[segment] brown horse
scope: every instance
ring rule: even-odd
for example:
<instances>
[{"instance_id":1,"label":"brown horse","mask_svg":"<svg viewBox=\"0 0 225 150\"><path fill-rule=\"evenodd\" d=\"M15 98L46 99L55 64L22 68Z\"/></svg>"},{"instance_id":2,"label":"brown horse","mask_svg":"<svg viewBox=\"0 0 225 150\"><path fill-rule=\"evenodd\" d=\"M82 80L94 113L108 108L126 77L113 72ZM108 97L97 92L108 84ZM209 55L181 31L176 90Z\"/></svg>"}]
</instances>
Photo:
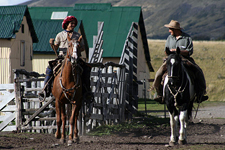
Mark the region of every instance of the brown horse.
<instances>
[{"instance_id":1,"label":"brown horse","mask_svg":"<svg viewBox=\"0 0 225 150\"><path fill-rule=\"evenodd\" d=\"M56 138L60 139L60 142L64 143L65 141L65 133L66 117L66 113L65 104L72 104L72 109L71 116L69 120L70 126L69 133L69 137L68 144L70 144L74 141L75 142L79 140L78 136L77 121L79 113L82 103L82 86L81 75L83 70L81 66L79 64L79 59L77 56L77 46L80 41L82 37L82 35L77 41L73 39L72 40L69 36L67 37L68 43L68 47L66 56L62 65L62 68L60 73L55 77L53 85L52 94L54 95L55 99L56 118L57 128L55 135ZM61 126L62 124L62 135L60 130ZM73 134L73 130L74 128L74 132Z\"/></svg>"}]
</instances>

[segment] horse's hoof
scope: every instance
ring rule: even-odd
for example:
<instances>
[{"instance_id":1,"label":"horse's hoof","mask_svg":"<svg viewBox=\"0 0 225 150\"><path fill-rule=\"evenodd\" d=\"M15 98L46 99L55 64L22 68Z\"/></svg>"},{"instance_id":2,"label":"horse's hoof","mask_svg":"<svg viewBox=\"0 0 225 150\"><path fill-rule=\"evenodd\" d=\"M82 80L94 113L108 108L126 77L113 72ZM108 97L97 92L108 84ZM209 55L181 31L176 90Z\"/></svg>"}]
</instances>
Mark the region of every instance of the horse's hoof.
<instances>
[{"instance_id":1,"label":"horse's hoof","mask_svg":"<svg viewBox=\"0 0 225 150\"><path fill-rule=\"evenodd\" d=\"M65 139L60 139L60 143L63 144L65 143Z\"/></svg>"},{"instance_id":2,"label":"horse's hoof","mask_svg":"<svg viewBox=\"0 0 225 150\"><path fill-rule=\"evenodd\" d=\"M59 135L55 134L55 138L60 139L62 137Z\"/></svg>"},{"instance_id":3,"label":"horse's hoof","mask_svg":"<svg viewBox=\"0 0 225 150\"><path fill-rule=\"evenodd\" d=\"M175 147L175 142L170 141L169 144L169 146L173 147L174 145Z\"/></svg>"},{"instance_id":4,"label":"horse's hoof","mask_svg":"<svg viewBox=\"0 0 225 150\"><path fill-rule=\"evenodd\" d=\"M68 140L68 146L72 145L73 141L74 140Z\"/></svg>"},{"instance_id":5,"label":"horse's hoof","mask_svg":"<svg viewBox=\"0 0 225 150\"><path fill-rule=\"evenodd\" d=\"M79 143L80 140L79 137L76 137L72 140L76 143Z\"/></svg>"},{"instance_id":6,"label":"horse's hoof","mask_svg":"<svg viewBox=\"0 0 225 150\"><path fill-rule=\"evenodd\" d=\"M178 144L183 145L187 144L187 142L184 138L184 140L180 140L179 139Z\"/></svg>"}]
</instances>

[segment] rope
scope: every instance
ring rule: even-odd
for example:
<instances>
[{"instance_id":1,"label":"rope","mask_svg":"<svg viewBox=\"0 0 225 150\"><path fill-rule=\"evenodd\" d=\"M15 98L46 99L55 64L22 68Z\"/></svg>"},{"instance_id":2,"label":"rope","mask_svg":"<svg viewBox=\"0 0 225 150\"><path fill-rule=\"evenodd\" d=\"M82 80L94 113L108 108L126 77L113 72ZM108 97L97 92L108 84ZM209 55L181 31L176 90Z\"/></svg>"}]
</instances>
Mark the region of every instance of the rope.
<instances>
[{"instance_id":1,"label":"rope","mask_svg":"<svg viewBox=\"0 0 225 150\"><path fill-rule=\"evenodd\" d=\"M174 94L169 85L167 83L167 86L171 94L173 95L175 103L174 106L178 107L177 104L177 99L176 101L177 96L179 93L183 93L186 88L188 81L187 79L186 82L186 83L182 91L181 89L183 84L184 78L184 68L183 70L184 67L182 63L182 83L176 93Z\"/></svg>"}]
</instances>

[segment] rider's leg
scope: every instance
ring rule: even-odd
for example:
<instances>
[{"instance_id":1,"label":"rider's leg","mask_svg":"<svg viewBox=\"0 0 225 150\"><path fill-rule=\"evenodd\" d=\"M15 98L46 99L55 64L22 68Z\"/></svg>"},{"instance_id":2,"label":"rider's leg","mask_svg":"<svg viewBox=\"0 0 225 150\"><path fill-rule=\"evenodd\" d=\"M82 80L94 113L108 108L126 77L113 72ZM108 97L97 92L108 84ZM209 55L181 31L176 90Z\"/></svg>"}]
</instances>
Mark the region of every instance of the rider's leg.
<instances>
[{"instance_id":1,"label":"rider's leg","mask_svg":"<svg viewBox=\"0 0 225 150\"><path fill-rule=\"evenodd\" d=\"M162 86L161 81L162 83L162 77L166 70L166 63L165 61L156 73L155 75L155 79L153 83L152 89L155 89L157 93L157 97L153 99L156 101L160 103L164 103L163 100L162 96L163 94Z\"/></svg>"},{"instance_id":2,"label":"rider's leg","mask_svg":"<svg viewBox=\"0 0 225 150\"><path fill-rule=\"evenodd\" d=\"M53 79L52 75L53 77L53 71L51 67L49 65L46 69L46 75L44 81L44 89L39 94L40 97L44 97L44 90L46 93L47 98L50 94L51 92L52 77Z\"/></svg>"}]
</instances>

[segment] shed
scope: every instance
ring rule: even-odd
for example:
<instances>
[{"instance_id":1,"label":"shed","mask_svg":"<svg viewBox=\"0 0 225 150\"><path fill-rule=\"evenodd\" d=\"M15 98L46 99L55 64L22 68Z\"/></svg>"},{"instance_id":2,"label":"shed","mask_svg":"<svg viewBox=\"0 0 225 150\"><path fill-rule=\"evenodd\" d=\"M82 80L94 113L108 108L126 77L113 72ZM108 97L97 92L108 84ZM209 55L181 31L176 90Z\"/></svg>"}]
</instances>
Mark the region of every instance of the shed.
<instances>
[{"instance_id":1,"label":"shed","mask_svg":"<svg viewBox=\"0 0 225 150\"><path fill-rule=\"evenodd\" d=\"M38 19L47 20L58 19L62 21L65 16L71 15L75 16L78 20L82 20L88 43L89 47L93 47L93 36L98 34L97 31L97 26L99 21L104 22L103 33L104 31L103 38L104 42L102 47L103 49L103 63L110 61L117 63L119 63L127 35L131 26L133 22L138 22L138 32L137 69L137 76L138 80L146 79L146 82L150 77L150 72L154 72L151 62L150 55L145 28L142 11L141 7L137 6L127 7L114 7L109 3L86 3L84 4L75 4L74 7L30 7L29 10L33 19ZM34 50L35 52L40 51L35 48ZM149 87L149 83L147 83L146 87ZM140 90L139 93L143 93Z\"/></svg>"},{"instance_id":2,"label":"shed","mask_svg":"<svg viewBox=\"0 0 225 150\"><path fill-rule=\"evenodd\" d=\"M33 46L33 43L37 43L38 39L36 34L34 28L27 6L1 6L0 9L0 18L1 22L0 27L0 66L1 64L0 70L1 74L0 75L0 84L4 84L13 83L14 76L13 75L13 69L24 69L28 71L32 71Z\"/></svg>"}]
</instances>

